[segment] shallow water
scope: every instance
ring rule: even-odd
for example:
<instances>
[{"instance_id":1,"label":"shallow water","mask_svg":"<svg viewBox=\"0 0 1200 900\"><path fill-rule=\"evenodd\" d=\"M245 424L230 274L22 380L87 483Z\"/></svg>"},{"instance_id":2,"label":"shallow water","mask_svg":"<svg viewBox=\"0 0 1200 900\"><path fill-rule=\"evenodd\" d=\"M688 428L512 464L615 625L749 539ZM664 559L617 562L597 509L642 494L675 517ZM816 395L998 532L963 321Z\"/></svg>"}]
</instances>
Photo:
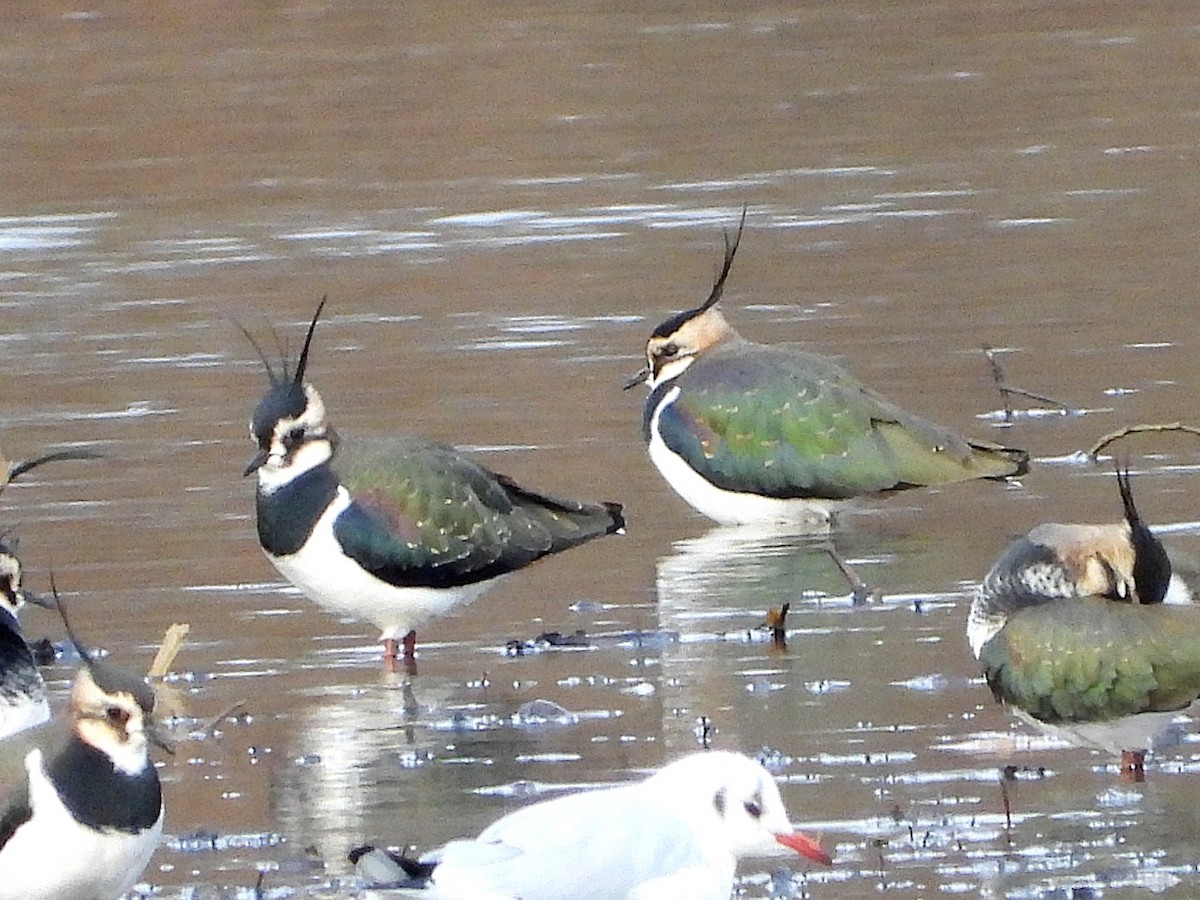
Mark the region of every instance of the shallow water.
<instances>
[{"instance_id":1,"label":"shallow water","mask_svg":"<svg viewBox=\"0 0 1200 900\"><path fill-rule=\"evenodd\" d=\"M822 833L836 864L821 871L785 857L746 864L746 896L1124 896L1147 889L1194 894L1198 755L1191 737L1155 757L1144 785L1123 784L1109 758L1047 744L990 701L962 637L969 592L1011 537L1045 520L1110 521L1120 513L1112 474L1075 456L1105 432L1136 422L1195 421L1198 112L1190 64L1200 47L1195 5L852 4L489 4L485 6L301 3L268 5L82 7L60 2L1 13L8 151L0 160L0 292L4 451L19 458L59 444L100 449L106 460L48 467L4 492L1 525L16 528L33 587L45 589L51 569L84 635L130 665L146 664L169 623L191 623L177 667L179 753L163 762L169 837L144 876L159 897L254 896L347 896L357 894L345 851L364 840L432 847L547 791L628 779L698 745L697 721L706 716L716 746L766 753L798 825ZM322 295L330 299L308 369L344 435L405 430L473 448L488 465L552 492L626 503L630 531L540 563L424 633L416 677L384 673L369 626L332 619L281 585L255 544L245 422L267 379L238 322L273 350L272 327L294 352ZM707 294L722 240L745 204L748 227L725 295L726 314L748 336L831 353L888 396L961 431L1030 448L1038 462L1020 485L973 484L863 505L832 538L883 599L855 605L826 551L809 540L711 529L664 486L639 445L641 396L620 392L654 324ZM1185 435L1146 435L1128 441L1142 511L1195 550L1197 441ZM996 346L1011 382L1070 405L1069 415L1025 400L1007 426L980 347ZM509 642L584 629L588 648L507 652ZM781 602L791 603L788 649L780 653L756 627ZM540 723L521 714L536 699L560 704L571 715ZM998 778L1015 765L1012 827L1004 823ZM27 631L60 636L53 618L31 609ZM71 669L49 670L61 702Z\"/></svg>"}]
</instances>

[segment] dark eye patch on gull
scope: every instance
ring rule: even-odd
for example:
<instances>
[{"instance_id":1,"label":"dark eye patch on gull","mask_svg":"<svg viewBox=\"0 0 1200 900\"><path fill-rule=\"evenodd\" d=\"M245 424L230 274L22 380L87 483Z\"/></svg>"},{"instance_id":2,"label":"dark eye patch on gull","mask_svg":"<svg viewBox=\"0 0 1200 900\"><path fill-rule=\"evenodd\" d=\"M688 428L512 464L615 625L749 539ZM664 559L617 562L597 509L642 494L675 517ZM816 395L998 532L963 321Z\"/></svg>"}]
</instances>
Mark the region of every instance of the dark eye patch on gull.
<instances>
[{"instance_id":1,"label":"dark eye patch on gull","mask_svg":"<svg viewBox=\"0 0 1200 900\"><path fill-rule=\"evenodd\" d=\"M744 807L746 811L752 818L757 819L761 817L763 809L763 799L761 791L755 793L751 799L745 802Z\"/></svg>"},{"instance_id":2,"label":"dark eye patch on gull","mask_svg":"<svg viewBox=\"0 0 1200 900\"><path fill-rule=\"evenodd\" d=\"M724 817L726 812L727 797L725 788L720 788L714 796L713 800L713 804L719 816Z\"/></svg>"}]
</instances>

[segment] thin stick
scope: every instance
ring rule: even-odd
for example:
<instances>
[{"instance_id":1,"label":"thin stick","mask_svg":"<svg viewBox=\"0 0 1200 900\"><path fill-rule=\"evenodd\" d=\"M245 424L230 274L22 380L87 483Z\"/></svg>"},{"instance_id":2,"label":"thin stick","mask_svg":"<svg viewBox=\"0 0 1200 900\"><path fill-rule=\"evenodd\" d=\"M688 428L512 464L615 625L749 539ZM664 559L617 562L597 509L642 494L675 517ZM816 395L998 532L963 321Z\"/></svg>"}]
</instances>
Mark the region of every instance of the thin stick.
<instances>
[{"instance_id":1,"label":"thin stick","mask_svg":"<svg viewBox=\"0 0 1200 900\"><path fill-rule=\"evenodd\" d=\"M147 673L149 678L160 678L165 676L170 669L184 642L186 636L190 629L189 624L172 624L167 630L162 643Z\"/></svg>"},{"instance_id":2,"label":"thin stick","mask_svg":"<svg viewBox=\"0 0 1200 900\"><path fill-rule=\"evenodd\" d=\"M982 349L989 363L994 383L1001 394L1005 415L1006 422L1011 422L1014 414L1009 397L1014 395L1024 397L1038 402L1051 404L1065 411L1071 411L1072 407L1067 403L1008 384L1005 378L1003 370L996 357L994 348L984 345Z\"/></svg>"},{"instance_id":3,"label":"thin stick","mask_svg":"<svg viewBox=\"0 0 1200 900\"><path fill-rule=\"evenodd\" d=\"M1176 431L1200 436L1200 427L1185 425L1179 422L1161 423L1137 424L1128 426L1104 435L1086 451L1088 456L1094 461L1101 450L1118 439L1137 433L1160 433Z\"/></svg>"},{"instance_id":4,"label":"thin stick","mask_svg":"<svg viewBox=\"0 0 1200 900\"><path fill-rule=\"evenodd\" d=\"M247 699L241 699L229 705L218 713L204 722L201 729L201 733L211 736L222 719L246 705Z\"/></svg>"},{"instance_id":5,"label":"thin stick","mask_svg":"<svg viewBox=\"0 0 1200 900\"><path fill-rule=\"evenodd\" d=\"M787 616L791 603L785 602L778 608L772 608L767 611L766 618L766 623L771 630L773 646L778 650L787 650Z\"/></svg>"},{"instance_id":6,"label":"thin stick","mask_svg":"<svg viewBox=\"0 0 1200 900\"><path fill-rule=\"evenodd\" d=\"M984 344L982 349L989 364L994 383L1000 393L1004 407L1005 421L1010 423L1013 419L1013 411L1010 401L1010 392L1006 389L1003 370L995 355L994 348Z\"/></svg>"},{"instance_id":7,"label":"thin stick","mask_svg":"<svg viewBox=\"0 0 1200 900\"><path fill-rule=\"evenodd\" d=\"M830 542L821 548L826 551L847 581L851 589L851 595L854 603L863 603L869 600L879 601L882 597L882 592L877 589L870 588L857 574L847 561L843 559Z\"/></svg>"}]
</instances>

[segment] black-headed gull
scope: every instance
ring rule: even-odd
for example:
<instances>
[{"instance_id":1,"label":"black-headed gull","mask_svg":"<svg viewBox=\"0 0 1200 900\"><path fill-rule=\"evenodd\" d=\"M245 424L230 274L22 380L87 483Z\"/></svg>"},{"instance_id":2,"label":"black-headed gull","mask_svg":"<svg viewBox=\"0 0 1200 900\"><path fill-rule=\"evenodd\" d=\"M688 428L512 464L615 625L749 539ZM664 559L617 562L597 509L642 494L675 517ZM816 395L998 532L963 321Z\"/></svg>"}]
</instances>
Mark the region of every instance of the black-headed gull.
<instances>
[{"instance_id":1,"label":"black-headed gull","mask_svg":"<svg viewBox=\"0 0 1200 900\"><path fill-rule=\"evenodd\" d=\"M824 865L832 862L815 840L792 829L774 779L759 763L741 754L709 750L680 758L641 782L553 798L507 814L473 839L455 840L417 860L395 859L395 882L428 889L427 897L485 900L562 900L566 898L641 900L729 900L737 862L741 857L774 854L780 844ZM379 871L380 854L372 854L371 880L386 881ZM362 865L362 850L351 856Z\"/></svg>"}]
</instances>

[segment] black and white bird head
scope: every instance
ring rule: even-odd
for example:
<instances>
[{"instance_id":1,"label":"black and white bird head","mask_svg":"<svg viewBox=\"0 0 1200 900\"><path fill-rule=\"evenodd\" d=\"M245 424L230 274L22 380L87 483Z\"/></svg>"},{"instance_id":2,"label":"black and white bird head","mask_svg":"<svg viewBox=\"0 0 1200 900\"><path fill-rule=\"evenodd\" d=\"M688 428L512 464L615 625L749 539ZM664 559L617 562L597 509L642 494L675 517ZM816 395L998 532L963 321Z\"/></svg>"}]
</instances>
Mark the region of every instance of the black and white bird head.
<instances>
[{"instance_id":1,"label":"black and white bird head","mask_svg":"<svg viewBox=\"0 0 1200 900\"><path fill-rule=\"evenodd\" d=\"M61 601L55 591L54 598L68 635L83 663L75 678L70 697L70 709L73 729L78 739L109 757L116 769L134 776L148 765L148 743L152 743L173 754L173 748L160 733L153 717L156 694L146 680L98 657L82 644L72 629Z\"/></svg>"},{"instance_id":2,"label":"black and white bird head","mask_svg":"<svg viewBox=\"0 0 1200 900\"><path fill-rule=\"evenodd\" d=\"M1191 602L1191 592L1183 580L1174 575L1166 549L1143 520L1134 503L1128 469L1118 465L1116 476L1124 511L1123 521L1107 524L1046 523L1036 527L1008 547L975 592L968 622L968 638L977 659L985 643L1001 629L1007 618L1023 608L1076 597L1096 597L1116 602L1148 605Z\"/></svg>"},{"instance_id":3,"label":"black and white bird head","mask_svg":"<svg viewBox=\"0 0 1200 900\"><path fill-rule=\"evenodd\" d=\"M15 617L26 603L26 595L22 587L22 571L21 564L15 553L14 542L0 534L0 609Z\"/></svg>"},{"instance_id":4,"label":"black and white bird head","mask_svg":"<svg viewBox=\"0 0 1200 900\"><path fill-rule=\"evenodd\" d=\"M678 377L701 355L712 347L737 334L717 307L744 229L746 214L744 209L737 231L732 240L727 232L724 236L725 250L723 265L706 300L699 306L679 313L662 322L653 332L647 343L646 352L647 365L625 384L625 390L643 382L653 389Z\"/></svg>"},{"instance_id":5,"label":"black and white bird head","mask_svg":"<svg viewBox=\"0 0 1200 900\"><path fill-rule=\"evenodd\" d=\"M268 492L332 458L337 435L327 421L325 405L316 389L303 380L316 324L326 302L322 299L311 321L302 350L293 372L289 372L286 357L281 361L281 371L277 373L252 337L243 329L264 363L271 386L255 408L250 423L250 436L258 448L243 474L258 473L260 487Z\"/></svg>"},{"instance_id":6,"label":"black and white bird head","mask_svg":"<svg viewBox=\"0 0 1200 900\"><path fill-rule=\"evenodd\" d=\"M709 838L729 849L735 858L757 855L768 855L782 845L816 861L829 864L830 858L813 839L793 829L774 778L756 761L741 754L713 750L693 754L674 761L645 782L647 790L661 795L664 803L674 805L679 813Z\"/></svg>"}]
</instances>

